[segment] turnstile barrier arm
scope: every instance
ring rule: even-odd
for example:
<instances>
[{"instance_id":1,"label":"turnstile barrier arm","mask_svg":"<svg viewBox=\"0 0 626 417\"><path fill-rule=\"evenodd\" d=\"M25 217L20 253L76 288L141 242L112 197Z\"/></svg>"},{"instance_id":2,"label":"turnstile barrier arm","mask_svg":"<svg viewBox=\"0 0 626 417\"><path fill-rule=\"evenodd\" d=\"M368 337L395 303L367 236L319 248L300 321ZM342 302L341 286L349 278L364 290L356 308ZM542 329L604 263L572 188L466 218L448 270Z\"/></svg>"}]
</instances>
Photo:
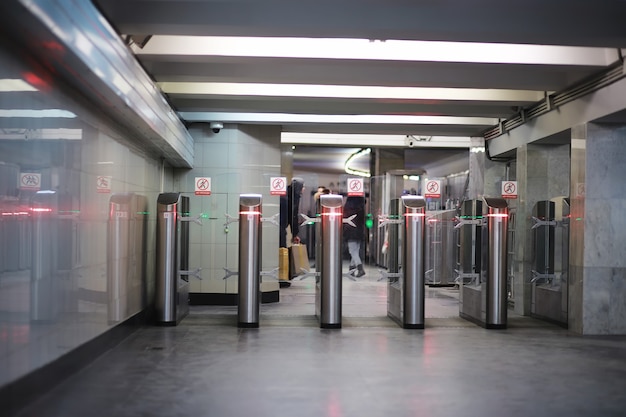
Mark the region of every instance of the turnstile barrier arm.
<instances>
[{"instance_id":1,"label":"turnstile barrier arm","mask_svg":"<svg viewBox=\"0 0 626 417\"><path fill-rule=\"evenodd\" d=\"M403 219L398 217L399 218L392 218L386 215L379 215L378 218L378 227L380 228L386 225L391 224L402 224L404 220Z\"/></svg>"},{"instance_id":2,"label":"turnstile barrier arm","mask_svg":"<svg viewBox=\"0 0 626 417\"><path fill-rule=\"evenodd\" d=\"M232 276L238 275L238 271L232 271L227 268L223 267L225 268L223 268L226 273L226 274L223 278L224 281Z\"/></svg>"},{"instance_id":3,"label":"turnstile barrier arm","mask_svg":"<svg viewBox=\"0 0 626 417\"><path fill-rule=\"evenodd\" d=\"M301 226L307 225L308 224L312 224L320 222L320 218L318 217L313 218L306 215L302 213L300 213L300 216L304 219L300 225Z\"/></svg>"},{"instance_id":4,"label":"turnstile barrier arm","mask_svg":"<svg viewBox=\"0 0 626 417\"><path fill-rule=\"evenodd\" d=\"M195 217L181 217L178 219L182 222L193 222L197 224L202 225L201 217L203 216L203 213L202 213Z\"/></svg>"},{"instance_id":5,"label":"turnstile barrier arm","mask_svg":"<svg viewBox=\"0 0 626 417\"><path fill-rule=\"evenodd\" d=\"M261 217L260 221L263 222L268 222L280 227L279 218L280 213L276 213L276 214L270 217Z\"/></svg>"},{"instance_id":6,"label":"turnstile barrier arm","mask_svg":"<svg viewBox=\"0 0 626 417\"><path fill-rule=\"evenodd\" d=\"M483 217L479 218L471 219L465 219L458 216L456 216L455 219L458 223L453 228L458 229L465 225L474 225L483 226L487 224L487 219Z\"/></svg>"},{"instance_id":7,"label":"turnstile barrier arm","mask_svg":"<svg viewBox=\"0 0 626 417\"><path fill-rule=\"evenodd\" d=\"M531 230L543 226L551 226L556 227L559 223L555 220L543 220L533 216L531 217L534 222L533 227L532 225Z\"/></svg>"},{"instance_id":8,"label":"turnstile barrier arm","mask_svg":"<svg viewBox=\"0 0 626 417\"><path fill-rule=\"evenodd\" d=\"M354 214L349 217L345 218L343 218L342 222L356 228L356 226L353 222L352 220L358 215L356 214Z\"/></svg>"},{"instance_id":9,"label":"turnstile barrier arm","mask_svg":"<svg viewBox=\"0 0 626 417\"><path fill-rule=\"evenodd\" d=\"M200 273L202 270L202 268L196 268L196 269L192 271L190 270L180 270L178 271L180 275L188 276L192 276L199 280L202 280L202 276L201 278Z\"/></svg>"}]
</instances>

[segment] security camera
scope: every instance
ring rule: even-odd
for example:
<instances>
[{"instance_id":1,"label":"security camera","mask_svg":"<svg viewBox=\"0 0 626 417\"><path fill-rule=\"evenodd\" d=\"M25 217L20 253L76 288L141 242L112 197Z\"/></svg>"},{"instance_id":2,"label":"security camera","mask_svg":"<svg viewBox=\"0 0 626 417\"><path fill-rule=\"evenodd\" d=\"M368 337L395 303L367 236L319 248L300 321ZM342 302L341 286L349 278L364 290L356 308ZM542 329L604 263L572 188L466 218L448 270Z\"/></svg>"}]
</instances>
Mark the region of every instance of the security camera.
<instances>
[{"instance_id":1,"label":"security camera","mask_svg":"<svg viewBox=\"0 0 626 417\"><path fill-rule=\"evenodd\" d=\"M211 122L210 125L211 128L214 133L218 134L223 127L223 123L219 122Z\"/></svg>"}]
</instances>

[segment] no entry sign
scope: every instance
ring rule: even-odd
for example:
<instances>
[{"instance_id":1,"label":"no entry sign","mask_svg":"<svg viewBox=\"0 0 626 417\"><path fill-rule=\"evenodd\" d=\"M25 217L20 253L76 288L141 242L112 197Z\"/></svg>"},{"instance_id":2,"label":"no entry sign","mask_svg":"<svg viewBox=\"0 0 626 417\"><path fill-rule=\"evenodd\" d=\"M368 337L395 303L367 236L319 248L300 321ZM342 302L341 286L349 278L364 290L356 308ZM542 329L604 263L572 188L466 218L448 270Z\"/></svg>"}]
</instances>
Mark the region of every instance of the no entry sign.
<instances>
[{"instance_id":1,"label":"no entry sign","mask_svg":"<svg viewBox=\"0 0 626 417\"><path fill-rule=\"evenodd\" d=\"M195 177L195 195L211 195L211 178L209 177Z\"/></svg>"},{"instance_id":2,"label":"no entry sign","mask_svg":"<svg viewBox=\"0 0 626 417\"><path fill-rule=\"evenodd\" d=\"M287 188L286 177L271 177L270 180L270 194L272 195L276 195L283 196L287 194Z\"/></svg>"},{"instance_id":3,"label":"no entry sign","mask_svg":"<svg viewBox=\"0 0 626 417\"><path fill-rule=\"evenodd\" d=\"M363 178L356 177L354 178L348 178L347 183L348 192L348 196L364 196L364 183Z\"/></svg>"},{"instance_id":4,"label":"no entry sign","mask_svg":"<svg viewBox=\"0 0 626 417\"><path fill-rule=\"evenodd\" d=\"M439 180L427 180L425 184L425 189L424 196L427 198L440 198L441 196L441 181Z\"/></svg>"},{"instance_id":5,"label":"no entry sign","mask_svg":"<svg viewBox=\"0 0 626 417\"><path fill-rule=\"evenodd\" d=\"M502 184L502 189L501 194L503 198L507 198L516 199L518 194L517 195L518 192L517 181L503 181Z\"/></svg>"}]
</instances>

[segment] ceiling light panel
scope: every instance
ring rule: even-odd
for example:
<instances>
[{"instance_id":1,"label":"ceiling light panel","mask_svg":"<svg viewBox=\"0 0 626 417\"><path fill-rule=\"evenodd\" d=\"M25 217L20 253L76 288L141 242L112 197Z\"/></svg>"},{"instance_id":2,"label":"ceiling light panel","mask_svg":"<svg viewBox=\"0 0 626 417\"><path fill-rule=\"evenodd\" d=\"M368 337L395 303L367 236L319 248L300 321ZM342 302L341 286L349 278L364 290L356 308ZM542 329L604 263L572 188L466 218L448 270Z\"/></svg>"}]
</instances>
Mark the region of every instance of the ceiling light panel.
<instances>
[{"instance_id":1,"label":"ceiling light panel","mask_svg":"<svg viewBox=\"0 0 626 417\"><path fill-rule=\"evenodd\" d=\"M561 65L605 66L618 60L617 50L605 48L487 43L394 40L376 41L360 39L282 38L154 35L143 48L133 45L133 51L138 55L234 56L278 58L340 59L443 62L514 64Z\"/></svg>"},{"instance_id":2,"label":"ceiling light panel","mask_svg":"<svg viewBox=\"0 0 626 417\"><path fill-rule=\"evenodd\" d=\"M437 100L527 102L531 103L541 100L544 96L544 92L524 90L449 88L393 87L367 86L282 84L239 83L200 82L162 82L158 84L165 94L193 95L248 96L300 97L376 99L420 100Z\"/></svg>"}]
</instances>

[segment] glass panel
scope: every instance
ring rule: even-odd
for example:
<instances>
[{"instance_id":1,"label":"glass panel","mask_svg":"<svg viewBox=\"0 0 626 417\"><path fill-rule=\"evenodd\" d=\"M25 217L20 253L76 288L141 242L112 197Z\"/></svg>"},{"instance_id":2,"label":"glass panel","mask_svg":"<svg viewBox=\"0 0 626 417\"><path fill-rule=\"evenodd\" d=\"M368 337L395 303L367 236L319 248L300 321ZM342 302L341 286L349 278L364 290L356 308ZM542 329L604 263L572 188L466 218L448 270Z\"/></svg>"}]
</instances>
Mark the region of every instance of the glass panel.
<instances>
[{"instance_id":1,"label":"glass panel","mask_svg":"<svg viewBox=\"0 0 626 417\"><path fill-rule=\"evenodd\" d=\"M99 335L117 323L141 311L154 296L154 271L155 247L146 243L154 240L156 197L163 181L167 182L172 173L133 142L133 135L121 132L99 116L99 112L84 103L79 104L52 82L53 77L0 48L1 83L0 108L3 112L0 118L0 335L0 387L42 366Z\"/></svg>"}]
</instances>

